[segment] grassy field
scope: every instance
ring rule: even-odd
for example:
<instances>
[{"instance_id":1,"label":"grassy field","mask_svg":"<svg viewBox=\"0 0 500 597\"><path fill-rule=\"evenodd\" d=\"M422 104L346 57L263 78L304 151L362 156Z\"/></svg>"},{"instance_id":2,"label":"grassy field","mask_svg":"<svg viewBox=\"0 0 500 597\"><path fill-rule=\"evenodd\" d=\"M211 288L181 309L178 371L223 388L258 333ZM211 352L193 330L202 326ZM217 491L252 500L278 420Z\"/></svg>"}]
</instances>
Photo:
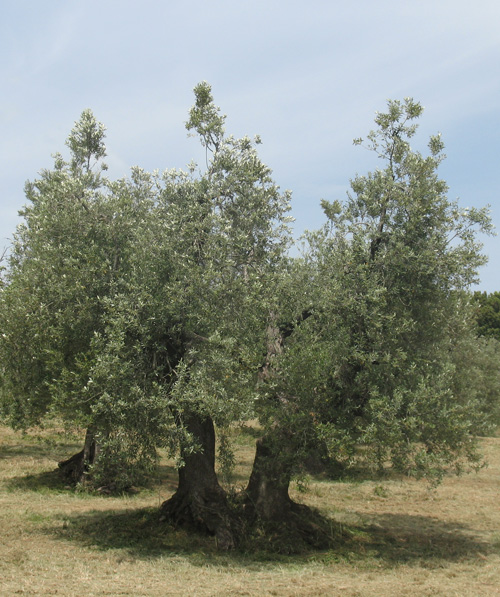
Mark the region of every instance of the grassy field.
<instances>
[{"instance_id":1,"label":"grassy field","mask_svg":"<svg viewBox=\"0 0 500 597\"><path fill-rule=\"evenodd\" d=\"M175 489L175 472L168 462L162 463L156 486L132 496L114 497L77 493L63 486L53 472L57 461L80 449L76 436L56 440L48 433L25 437L0 426L0 595L122 596L164 595L221 596L391 596L412 595L481 596L500 595L500 438L488 438L482 441L489 466L476 474L448 478L433 491L423 482L395 479L335 483L312 478L307 492L297 492L294 498L315 507L332 520L332 533L340 538L333 549L291 556L277 555L263 549L254 554L242 552L218 554L213 539L189 535L158 523L157 508ZM253 457L250 436L239 440L240 465L236 471L236 482L243 484Z\"/></svg>"}]
</instances>

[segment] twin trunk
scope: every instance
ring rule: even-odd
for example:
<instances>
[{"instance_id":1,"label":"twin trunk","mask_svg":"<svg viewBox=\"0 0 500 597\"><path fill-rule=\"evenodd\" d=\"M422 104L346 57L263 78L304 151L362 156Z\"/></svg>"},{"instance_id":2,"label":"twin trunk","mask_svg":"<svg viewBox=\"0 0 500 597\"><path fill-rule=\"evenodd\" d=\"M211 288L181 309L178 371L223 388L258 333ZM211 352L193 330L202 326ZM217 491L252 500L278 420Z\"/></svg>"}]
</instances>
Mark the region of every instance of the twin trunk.
<instances>
[{"instance_id":1,"label":"twin trunk","mask_svg":"<svg viewBox=\"0 0 500 597\"><path fill-rule=\"evenodd\" d=\"M182 454L184 465L179 471L179 485L173 496L161 505L161 518L179 526L215 535L219 549L227 550L235 547L239 541L242 528L242 518L230 507L224 490L219 484L215 470L215 434L213 422L210 418L191 413L184 421L186 427L196 440L200 448L195 452L184 451ZM247 489L244 494L245 518L253 523L259 520L278 522L289 520L291 515L303 507L296 504L290 499L288 491L292 471L282 458L277 457L270 445L275 444L265 439L257 441L255 461Z\"/></svg>"},{"instance_id":2,"label":"twin trunk","mask_svg":"<svg viewBox=\"0 0 500 597\"><path fill-rule=\"evenodd\" d=\"M161 518L182 527L199 531L215 536L219 549L226 550L234 548L239 541L242 528L241 519L229 505L225 491L219 484L215 470L215 430L211 417L190 413L184 420L185 426L199 446L195 452L184 450L181 454L184 464L179 470L178 488L172 497L163 503L160 510ZM255 459L243 502L246 519L253 523L260 521L289 525L299 515L309 509L293 502L289 495L291 468L284 454L276 453L277 445L286 450L285 443L273 441L268 436L257 441ZM91 465L95 462L99 452L99 445L95 438L93 429L87 429L83 450L67 460L59 463L59 467L65 477L72 482L86 483Z\"/></svg>"}]
</instances>

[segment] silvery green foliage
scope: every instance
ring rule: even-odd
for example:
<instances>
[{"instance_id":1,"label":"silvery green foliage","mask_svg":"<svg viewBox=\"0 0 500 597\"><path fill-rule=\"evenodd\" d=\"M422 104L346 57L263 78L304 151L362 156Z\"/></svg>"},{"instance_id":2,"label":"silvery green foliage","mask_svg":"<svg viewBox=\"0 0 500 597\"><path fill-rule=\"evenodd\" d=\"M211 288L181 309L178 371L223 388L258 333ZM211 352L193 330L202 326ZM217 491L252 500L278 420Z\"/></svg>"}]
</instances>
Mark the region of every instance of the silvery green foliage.
<instances>
[{"instance_id":1,"label":"silvery green foliage","mask_svg":"<svg viewBox=\"0 0 500 597\"><path fill-rule=\"evenodd\" d=\"M492 230L487 209L464 209L446 197L447 185L438 177L437 169L444 156L440 136L431 137L427 157L412 149L411 142L418 128L414 122L422 113L422 107L411 99L388 103L388 112L376 116L377 129L354 143L366 146L381 159L381 167L367 175L354 177L346 202L322 202L328 220L323 229L308 235L309 247L290 283L293 292L308 288L304 303L311 315L293 330L280 361L279 392L288 397L285 409L274 408L284 427L295 428L304 446L324 443L333 458L348 465L363 457L380 467L388 462L410 474L439 477L445 468L478 461L473 436L488 425L483 396L475 387L477 377L463 375L465 347L475 343L475 327L466 290L477 278L478 267L485 262L476 235Z\"/></svg>"},{"instance_id":2,"label":"silvery green foliage","mask_svg":"<svg viewBox=\"0 0 500 597\"><path fill-rule=\"evenodd\" d=\"M15 236L2 300L2 414L15 427L26 428L53 414L98 432L103 454L118 463L117 444L125 454L151 458L159 445L175 450L183 439L182 416L186 410L208 415L221 427L252 413L255 383L263 352L265 325L274 277L289 241L286 214L289 208L289 195L280 191L256 151L257 142L225 136L224 118L213 102L209 84L202 83L195 88L195 102L186 128L197 133L207 152L207 171L201 172L192 164L184 171L147 172L134 167L129 178L113 182L103 178L104 128L87 109L68 137L69 161L57 153L53 170L42 172L39 179L26 185L28 204L22 212L24 219Z\"/></svg>"},{"instance_id":3,"label":"silvery green foliage","mask_svg":"<svg viewBox=\"0 0 500 597\"><path fill-rule=\"evenodd\" d=\"M288 242L286 224L289 196L281 193L271 178L270 171L259 159L254 144L248 138L236 139L225 136L222 117L213 105L209 86L203 82L195 90L196 102L187 125L198 132L210 155L206 172L198 173L194 164L186 171L169 170L151 175L138 170L134 171L134 184L149 188L154 197L147 217L136 225L131 253L131 270L123 292L108 303L108 326L94 339L100 356L91 382L112 395L109 405L124 401L133 408L128 420L133 422L142 416L138 413L131 415L139 405L148 404L145 413L152 412L159 427L148 432L150 442L174 447L183 436L182 421L184 412L210 416L221 427L250 416L253 408L257 371L262 359L268 303L272 298L272 283ZM120 406L116 418L127 410Z\"/></svg>"},{"instance_id":4,"label":"silvery green foliage","mask_svg":"<svg viewBox=\"0 0 500 597\"><path fill-rule=\"evenodd\" d=\"M100 296L108 293L116 275L115 266L117 243L110 225L114 217L113 201L107 191L107 181L101 176L102 166L96 173L90 168L91 162L105 155L103 128L95 120L89 111L85 111L68 140L68 145L74 149L70 162L65 162L60 154L55 155L54 169L42 171L38 180L26 183L26 195L29 202L21 212L24 221L17 229L11 250L5 288L1 295L2 341L0 345L3 366L2 385L3 409L14 426L27 427L36 423L58 403L63 411L67 408L78 418L81 409L69 398L54 397L53 389L60 379L85 368L90 342L94 329L98 327L101 313ZM83 152L81 137L83 126L88 126L88 135L92 140L92 151Z\"/></svg>"}]
</instances>

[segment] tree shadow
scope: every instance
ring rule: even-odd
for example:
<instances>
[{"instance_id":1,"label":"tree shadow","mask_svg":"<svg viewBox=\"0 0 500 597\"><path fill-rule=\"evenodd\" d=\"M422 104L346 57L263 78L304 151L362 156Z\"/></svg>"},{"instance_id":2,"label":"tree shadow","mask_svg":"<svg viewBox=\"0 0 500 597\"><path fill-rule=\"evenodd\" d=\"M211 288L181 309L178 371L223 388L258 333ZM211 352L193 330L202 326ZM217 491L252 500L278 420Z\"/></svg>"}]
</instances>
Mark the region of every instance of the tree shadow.
<instances>
[{"instance_id":1,"label":"tree shadow","mask_svg":"<svg viewBox=\"0 0 500 597\"><path fill-rule=\"evenodd\" d=\"M57 463L78 450L80 446L72 441L61 443L36 438L30 438L30 443L4 445L0 446L0 459L11 459L28 458L34 463L43 463L43 467L47 466L47 460L52 461L53 465L51 469L33 473L29 473L10 478L3 483L8 490L18 490L39 492L54 491L61 492L67 484L61 476L57 467Z\"/></svg>"},{"instance_id":2,"label":"tree shadow","mask_svg":"<svg viewBox=\"0 0 500 597\"><path fill-rule=\"evenodd\" d=\"M8 490L14 490L31 491L41 493L54 492L59 493L63 491L70 492L74 490L68 486L55 465L53 470L32 474L28 474L21 476L12 478L5 482L5 485Z\"/></svg>"},{"instance_id":3,"label":"tree shadow","mask_svg":"<svg viewBox=\"0 0 500 597\"><path fill-rule=\"evenodd\" d=\"M34 439L31 439L30 443L0 445L0 458L5 460L23 457L33 458L37 460L47 459L52 459L56 461L64 459L67 455L78 451L82 447L73 442L69 443L58 443Z\"/></svg>"},{"instance_id":4,"label":"tree shadow","mask_svg":"<svg viewBox=\"0 0 500 597\"><path fill-rule=\"evenodd\" d=\"M494 553L500 553L498 547L479 538L473 528L457 522L447 522L428 516L383 513L379 514L371 514L365 524L346 529L348 537L341 549L346 550L358 558L370 557L389 567L407 563L417 563L423 567L434 568L453 562L476 561Z\"/></svg>"},{"instance_id":5,"label":"tree shadow","mask_svg":"<svg viewBox=\"0 0 500 597\"><path fill-rule=\"evenodd\" d=\"M94 511L83 514L57 517L58 524L45 530L51 534L62 540L78 543L86 547L106 551L123 550L129 558L138 559L149 559L171 555L205 553L216 550L213 538L195 534L189 534L184 531L175 529L166 523L159 523L160 514L159 508L141 508L127 511L120 510Z\"/></svg>"},{"instance_id":6,"label":"tree shadow","mask_svg":"<svg viewBox=\"0 0 500 597\"><path fill-rule=\"evenodd\" d=\"M129 559L146 559L182 555L188 558L195 565L228 565L245 567L279 562L285 565L313 559L324 562L347 561L358 565L394 567L404 564L417 565L421 567L434 568L456 562L476 561L485 559L488 555L500 552L500 548L475 536L474 529L458 523L443 522L431 517L395 514L372 515L365 523L344 526L331 520L331 545L329 549L318 551L311 550L290 555L274 552L270 541L267 549L261 539L253 545L251 538L245 538L244 547L228 553L219 552L214 538L177 529L159 520L159 511L156 507L124 511L96 511L85 514L58 517L58 524L46 531L65 541L76 542L90 548L106 551L123 550Z\"/></svg>"},{"instance_id":7,"label":"tree shadow","mask_svg":"<svg viewBox=\"0 0 500 597\"><path fill-rule=\"evenodd\" d=\"M24 474L20 476L12 477L4 482L4 486L9 490L15 490L30 491L42 493L51 492L55 492L59 493L63 491L71 493L75 491L75 486L69 482L61 473L56 463L66 457L68 452L66 452L57 460L53 452L33 450L32 457L36 459L45 459L49 458L54 461L54 466L51 470L47 470L31 474ZM177 471L173 465L165 464L161 464L156 467L156 471L149 479L145 479L143 484L139 489L146 491L156 491L160 483L162 492L172 493L177 488L178 476ZM131 495L125 491L120 493L106 492L99 495L116 497L122 494ZM20 454L29 456L30 452L20 446ZM132 494L137 493L137 488L133 488ZM89 488L87 493L91 494L94 492Z\"/></svg>"}]
</instances>

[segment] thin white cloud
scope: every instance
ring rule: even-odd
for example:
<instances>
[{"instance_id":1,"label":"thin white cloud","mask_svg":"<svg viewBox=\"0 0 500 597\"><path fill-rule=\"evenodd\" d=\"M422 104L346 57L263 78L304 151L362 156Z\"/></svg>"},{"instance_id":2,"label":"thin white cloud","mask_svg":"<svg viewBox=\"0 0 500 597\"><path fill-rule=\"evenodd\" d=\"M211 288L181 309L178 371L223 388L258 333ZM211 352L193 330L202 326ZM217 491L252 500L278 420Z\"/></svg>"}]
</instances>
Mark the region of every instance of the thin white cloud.
<instances>
[{"instance_id":1,"label":"thin white cloud","mask_svg":"<svg viewBox=\"0 0 500 597\"><path fill-rule=\"evenodd\" d=\"M485 169L471 152L473 130L469 125L462 139L463 122L474 123L478 130L500 123L500 79L497 75L500 58L500 3L496 0L416 0L358 0L354 2L279 0L224 0L183 2L70 0L66 2L27 0L5 9L0 27L0 75L6 83L0 102L0 123L4 135L0 143L0 160L7 175L0 177L0 200L13 212L23 203L23 182L51 163L50 153L64 149L64 140L83 109L89 106L108 128L109 163L121 177L133 163L150 169L184 165L197 151L196 141L187 140L183 124L192 101L192 87L203 78L211 82L216 100L228 115L228 130L237 134L260 134L263 139L262 153L282 187L294 190L294 210L301 217L300 228L314 227L321 217L318 203L320 197L339 198L354 173L371 168L370 155L351 146L352 137L365 135L373 125L374 111L384 109L386 100L411 95L427 107L421 126L423 138L439 129L443 133L450 159L449 175L454 194L465 195L452 179L464 183L463 170L475 186L477 202L490 195L495 203L500 187L492 168ZM475 154L497 155L491 134L483 147L475 145ZM0 221L0 237L10 235L11 220ZM496 239L487 247L500 255L500 245ZM500 219L500 204L493 205L495 218ZM459 172L450 165L462 164Z\"/></svg>"}]
</instances>

